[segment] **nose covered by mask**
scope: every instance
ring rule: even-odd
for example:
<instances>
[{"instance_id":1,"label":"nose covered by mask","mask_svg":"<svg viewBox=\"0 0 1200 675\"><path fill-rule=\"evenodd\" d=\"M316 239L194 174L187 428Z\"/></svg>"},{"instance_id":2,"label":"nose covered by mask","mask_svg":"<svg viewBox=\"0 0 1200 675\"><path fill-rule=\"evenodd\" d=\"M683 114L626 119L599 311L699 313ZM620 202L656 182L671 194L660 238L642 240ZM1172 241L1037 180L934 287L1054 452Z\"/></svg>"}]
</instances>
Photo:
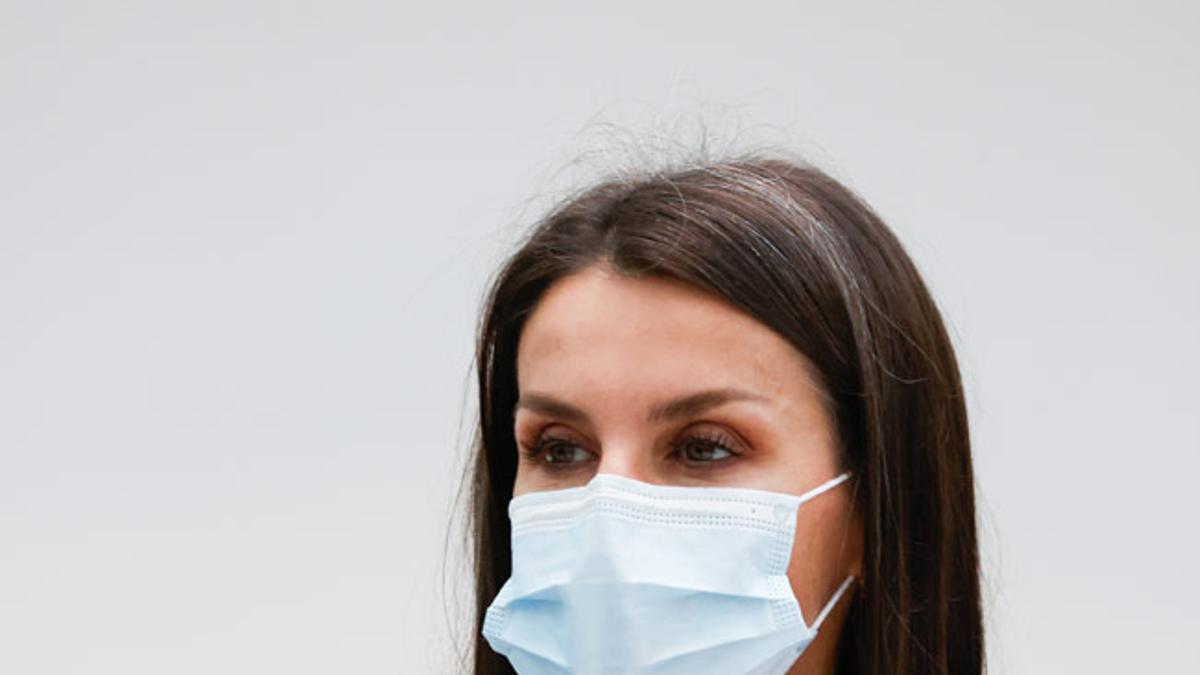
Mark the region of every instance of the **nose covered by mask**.
<instances>
[{"instance_id":1,"label":"nose covered by mask","mask_svg":"<svg viewBox=\"0 0 1200 675\"><path fill-rule=\"evenodd\" d=\"M809 625L805 620L786 575L800 505L849 479L847 472L801 495L740 488L654 485L612 474L598 474L585 486L519 495L511 500L508 511L512 527L512 573L487 610L481 632L493 649L507 658L520 675L693 675L705 673L761 675L783 675L813 640L822 621L850 585L848 576Z\"/></svg>"}]
</instances>

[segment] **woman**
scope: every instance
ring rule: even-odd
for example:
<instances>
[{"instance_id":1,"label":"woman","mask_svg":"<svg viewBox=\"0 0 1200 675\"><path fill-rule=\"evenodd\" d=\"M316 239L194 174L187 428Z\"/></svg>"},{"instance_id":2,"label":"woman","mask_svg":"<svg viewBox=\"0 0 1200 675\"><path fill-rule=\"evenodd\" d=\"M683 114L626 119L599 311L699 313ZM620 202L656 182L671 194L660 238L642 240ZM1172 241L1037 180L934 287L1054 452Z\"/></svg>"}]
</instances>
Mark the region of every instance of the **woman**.
<instances>
[{"instance_id":1,"label":"woman","mask_svg":"<svg viewBox=\"0 0 1200 675\"><path fill-rule=\"evenodd\" d=\"M813 167L782 159L752 156L602 182L564 202L539 223L494 279L481 320L477 357L481 426L473 465L471 529L475 545L477 607L474 673L573 673L966 674L983 672L983 644L972 472L966 411L955 355L936 307L911 260L885 224L848 189Z\"/></svg>"}]
</instances>

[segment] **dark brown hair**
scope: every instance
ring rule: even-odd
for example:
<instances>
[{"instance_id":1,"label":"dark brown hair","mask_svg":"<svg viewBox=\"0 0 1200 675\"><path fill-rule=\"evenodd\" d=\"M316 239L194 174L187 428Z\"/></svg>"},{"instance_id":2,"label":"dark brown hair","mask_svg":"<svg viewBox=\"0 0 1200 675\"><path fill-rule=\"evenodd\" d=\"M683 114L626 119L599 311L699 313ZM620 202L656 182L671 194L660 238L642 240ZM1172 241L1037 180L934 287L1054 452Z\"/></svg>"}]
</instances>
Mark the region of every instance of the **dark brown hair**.
<instances>
[{"instance_id":1,"label":"dark brown hair","mask_svg":"<svg viewBox=\"0 0 1200 675\"><path fill-rule=\"evenodd\" d=\"M669 276L721 297L786 338L815 365L832 400L844 463L856 476L855 504L864 525L863 585L854 596L838 649L838 672L871 675L976 674L983 671L983 642L973 480L966 408L954 352L939 312L914 265L888 226L853 192L820 170L801 162L755 155L606 180L564 201L535 226L492 281L480 320L476 359L480 418L471 466L468 522L475 566L474 675L514 673L506 658L493 652L480 634L484 612L510 573L511 555L507 505L512 496L517 460L512 416L517 395L516 353L523 323L550 284L590 265L604 263L626 276Z\"/></svg>"}]
</instances>

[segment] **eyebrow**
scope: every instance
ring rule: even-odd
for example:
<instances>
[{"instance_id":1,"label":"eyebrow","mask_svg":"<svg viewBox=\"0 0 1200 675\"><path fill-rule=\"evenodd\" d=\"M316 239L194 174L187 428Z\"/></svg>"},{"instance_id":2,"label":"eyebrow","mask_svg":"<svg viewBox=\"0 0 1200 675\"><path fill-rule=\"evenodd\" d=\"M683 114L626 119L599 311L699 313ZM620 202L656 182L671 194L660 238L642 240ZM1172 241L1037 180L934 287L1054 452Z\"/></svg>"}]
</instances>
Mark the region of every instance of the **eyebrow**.
<instances>
[{"instance_id":1,"label":"eyebrow","mask_svg":"<svg viewBox=\"0 0 1200 675\"><path fill-rule=\"evenodd\" d=\"M735 401L768 401L767 397L731 387L701 391L675 398L655 406L647 414L647 423L659 423L697 415L712 408ZM516 408L525 408L537 413L578 423L585 423L589 421L589 417L582 409L546 394L536 393L528 393L520 396L516 404Z\"/></svg>"}]
</instances>

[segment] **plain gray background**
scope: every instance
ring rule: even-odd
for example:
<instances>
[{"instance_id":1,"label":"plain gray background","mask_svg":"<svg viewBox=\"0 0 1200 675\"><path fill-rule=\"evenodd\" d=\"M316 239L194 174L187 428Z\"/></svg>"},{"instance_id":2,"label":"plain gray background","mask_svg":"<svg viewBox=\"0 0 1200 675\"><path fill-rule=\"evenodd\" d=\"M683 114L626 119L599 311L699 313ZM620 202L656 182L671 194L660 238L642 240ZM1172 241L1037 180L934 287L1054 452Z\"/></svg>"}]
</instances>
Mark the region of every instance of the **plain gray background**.
<instances>
[{"instance_id":1,"label":"plain gray background","mask_svg":"<svg viewBox=\"0 0 1200 675\"><path fill-rule=\"evenodd\" d=\"M561 190L598 169L709 142L716 148L774 144L801 153L857 189L896 230L923 271L951 326L967 381L979 485L991 666L993 673L1197 672L1199 546L1196 542L1198 280L1200 13L1195 2L783 3L424 4L347 2L0 2L0 673L451 673L454 608L471 584L446 533L474 413L471 367L474 323L485 281L515 238Z\"/></svg>"}]
</instances>

